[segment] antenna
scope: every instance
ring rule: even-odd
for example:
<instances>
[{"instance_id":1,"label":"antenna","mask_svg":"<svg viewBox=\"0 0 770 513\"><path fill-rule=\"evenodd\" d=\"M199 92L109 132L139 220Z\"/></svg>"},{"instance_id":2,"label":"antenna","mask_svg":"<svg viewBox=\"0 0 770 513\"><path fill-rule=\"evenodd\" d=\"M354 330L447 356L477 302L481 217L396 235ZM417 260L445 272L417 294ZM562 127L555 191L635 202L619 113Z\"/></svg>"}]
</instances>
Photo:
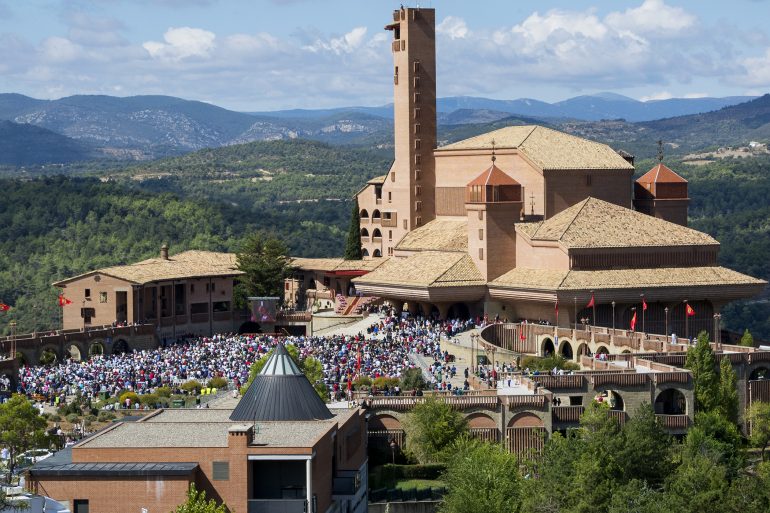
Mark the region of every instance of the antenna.
<instances>
[{"instance_id":1,"label":"antenna","mask_svg":"<svg viewBox=\"0 0 770 513\"><path fill-rule=\"evenodd\" d=\"M657 158L659 162L663 162L662 161L664 157L664 153L663 140L661 139L657 141L658 148L657 157Z\"/></svg>"}]
</instances>

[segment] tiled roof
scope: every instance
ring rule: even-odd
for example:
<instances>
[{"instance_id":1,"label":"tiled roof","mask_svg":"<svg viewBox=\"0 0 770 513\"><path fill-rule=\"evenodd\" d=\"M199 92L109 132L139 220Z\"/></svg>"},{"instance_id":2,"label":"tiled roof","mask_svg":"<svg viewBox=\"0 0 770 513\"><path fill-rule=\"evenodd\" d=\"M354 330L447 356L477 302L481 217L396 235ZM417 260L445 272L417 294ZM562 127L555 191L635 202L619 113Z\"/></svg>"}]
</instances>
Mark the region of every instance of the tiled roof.
<instances>
[{"instance_id":1,"label":"tiled roof","mask_svg":"<svg viewBox=\"0 0 770 513\"><path fill-rule=\"evenodd\" d=\"M589 197L543 222L536 223L536 230L531 225L525 228L526 232L532 240L556 241L568 248L652 247L718 245L717 241L707 234L598 199Z\"/></svg>"},{"instance_id":2,"label":"tiled roof","mask_svg":"<svg viewBox=\"0 0 770 513\"><path fill-rule=\"evenodd\" d=\"M422 251L405 258L392 258L388 262L369 274L352 280L357 283L363 283L433 287L472 286L482 285L486 283L468 253L452 252Z\"/></svg>"},{"instance_id":3,"label":"tiled roof","mask_svg":"<svg viewBox=\"0 0 770 513\"><path fill-rule=\"evenodd\" d=\"M475 149L491 149L493 139L496 148L516 148L542 170L597 169L607 169L632 170L633 166L609 146L536 125L513 126L500 129L441 147L440 150Z\"/></svg>"},{"instance_id":4,"label":"tiled roof","mask_svg":"<svg viewBox=\"0 0 770 513\"><path fill-rule=\"evenodd\" d=\"M313 270L330 272L335 271L370 271L380 266L388 258L381 258L366 260L345 260L341 258L292 258L291 263L294 267L304 270Z\"/></svg>"},{"instance_id":5,"label":"tiled roof","mask_svg":"<svg viewBox=\"0 0 770 513\"><path fill-rule=\"evenodd\" d=\"M489 285L507 288L540 289L545 290L596 290L625 288L644 289L671 287L731 285L761 285L767 282L722 267L706 267L634 269L583 271L572 271L516 268L492 281Z\"/></svg>"},{"instance_id":6,"label":"tiled roof","mask_svg":"<svg viewBox=\"0 0 770 513\"><path fill-rule=\"evenodd\" d=\"M468 183L468 186L504 185L521 185L517 181L512 178L493 163L488 169L483 172L475 179Z\"/></svg>"},{"instance_id":7,"label":"tiled roof","mask_svg":"<svg viewBox=\"0 0 770 513\"><path fill-rule=\"evenodd\" d=\"M467 218L441 218L435 219L418 228L411 231L397 244L395 250L419 251L424 250L467 252Z\"/></svg>"},{"instance_id":8,"label":"tiled roof","mask_svg":"<svg viewBox=\"0 0 770 513\"><path fill-rule=\"evenodd\" d=\"M387 175L381 175L383 176L378 176L368 180L367 184L383 184L386 179Z\"/></svg>"},{"instance_id":9,"label":"tiled roof","mask_svg":"<svg viewBox=\"0 0 770 513\"><path fill-rule=\"evenodd\" d=\"M236 267L236 255L232 253L226 253L192 250L171 256L167 259L159 258L152 258L137 263L119 266L108 267L63 280L54 284L56 286L62 285L79 278L94 274L102 274L138 284L160 281L200 277L233 276L243 274Z\"/></svg>"},{"instance_id":10,"label":"tiled roof","mask_svg":"<svg viewBox=\"0 0 770 513\"><path fill-rule=\"evenodd\" d=\"M636 181L640 183L688 183L685 179L663 164L660 163L654 167Z\"/></svg>"}]
</instances>

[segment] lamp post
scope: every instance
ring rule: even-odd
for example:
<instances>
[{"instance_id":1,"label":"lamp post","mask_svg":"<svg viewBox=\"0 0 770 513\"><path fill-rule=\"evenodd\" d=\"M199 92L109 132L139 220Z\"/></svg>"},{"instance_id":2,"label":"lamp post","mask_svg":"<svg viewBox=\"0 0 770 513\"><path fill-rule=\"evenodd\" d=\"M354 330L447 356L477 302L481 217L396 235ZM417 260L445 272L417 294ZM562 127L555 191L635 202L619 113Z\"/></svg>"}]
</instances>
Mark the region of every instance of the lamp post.
<instances>
[{"instance_id":1,"label":"lamp post","mask_svg":"<svg viewBox=\"0 0 770 513\"><path fill-rule=\"evenodd\" d=\"M721 316L720 312L713 315L714 321L714 339L716 346L717 351L722 351L721 342L721 331L720 326L721 320Z\"/></svg>"},{"instance_id":2,"label":"lamp post","mask_svg":"<svg viewBox=\"0 0 770 513\"><path fill-rule=\"evenodd\" d=\"M615 311L616 303L614 300L611 302L612 310L612 326L613 332L615 329Z\"/></svg>"},{"instance_id":3,"label":"lamp post","mask_svg":"<svg viewBox=\"0 0 770 513\"><path fill-rule=\"evenodd\" d=\"M392 456L392 463L395 464L395 454L397 446L395 439L391 438L390 445Z\"/></svg>"},{"instance_id":4,"label":"lamp post","mask_svg":"<svg viewBox=\"0 0 770 513\"><path fill-rule=\"evenodd\" d=\"M15 320L11 320L9 324L11 331L11 349L10 358L15 361L16 358L16 328L17 324Z\"/></svg>"},{"instance_id":5,"label":"lamp post","mask_svg":"<svg viewBox=\"0 0 770 513\"><path fill-rule=\"evenodd\" d=\"M667 337L669 336L668 325L668 320L669 308L667 307L664 308L665 316L665 336Z\"/></svg>"},{"instance_id":6,"label":"lamp post","mask_svg":"<svg viewBox=\"0 0 770 513\"><path fill-rule=\"evenodd\" d=\"M645 325L646 303L645 299L645 295L642 293L640 296L642 300L642 332L646 334Z\"/></svg>"}]
</instances>

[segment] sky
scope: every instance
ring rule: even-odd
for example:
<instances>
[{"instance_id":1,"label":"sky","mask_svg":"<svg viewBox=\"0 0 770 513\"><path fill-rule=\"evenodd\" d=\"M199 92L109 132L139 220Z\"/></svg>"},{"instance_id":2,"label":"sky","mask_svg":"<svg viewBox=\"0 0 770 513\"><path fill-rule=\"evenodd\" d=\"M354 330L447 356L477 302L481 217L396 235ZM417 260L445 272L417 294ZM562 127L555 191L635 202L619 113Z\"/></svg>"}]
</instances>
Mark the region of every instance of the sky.
<instances>
[{"instance_id":1,"label":"sky","mask_svg":"<svg viewBox=\"0 0 770 513\"><path fill-rule=\"evenodd\" d=\"M77 94L102 94L120 96L160 94L208 102L233 110L250 111L388 104L392 99L392 59L388 33L382 29L400 3L387 0L0 0L0 92L19 93L46 100ZM437 91L439 96L480 96L499 99L531 98L552 102L580 95L608 91L643 100L677 97L760 95L770 90L770 0L437 0L403 4L437 9Z\"/></svg>"}]
</instances>

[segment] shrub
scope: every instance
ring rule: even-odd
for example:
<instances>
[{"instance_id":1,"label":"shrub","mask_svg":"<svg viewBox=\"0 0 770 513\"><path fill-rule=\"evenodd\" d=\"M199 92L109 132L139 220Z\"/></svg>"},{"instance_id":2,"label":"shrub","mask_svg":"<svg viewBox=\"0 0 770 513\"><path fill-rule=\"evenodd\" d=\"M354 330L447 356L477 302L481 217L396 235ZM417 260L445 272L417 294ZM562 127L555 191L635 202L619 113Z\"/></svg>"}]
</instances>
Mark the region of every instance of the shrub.
<instances>
[{"instance_id":1,"label":"shrub","mask_svg":"<svg viewBox=\"0 0 770 513\"><path fill-rule=\"evenodd\" d=\"M158 402L158 396L155 394L144 394L139 397L140 404L147 405L154 407Z\"/></svg>"},{"instance_id":2,"label":"shrub","mask_svg":"<svg viewBox=\"0 0 770 513\"><path fill-rule=\"evenodd\" d=\"M547 371L551 371L555 366L557 369L574 370L578 370L580 369L579 365L566 359L560 355L552 355L545 358L543 358L532 356L525 357L521 360L520 367L523 369L529 368L530 370Z\"/></svg>"},{"instance_id":3,"label":"shrub","mask_svg":"<svg viewBox=\"0 0 770 513\"><path fill-rule=\"evenodd\" d=\"M115 419L117 417L114 413L106 411L103 411L98 414L97 420L100 422L109 422Z\"/></svg>"},{"instance_id":4,"label":"shrub","mask_svg":"<svg viewBox=\"0 0 770 513\"><path fill-rule=\"evenodd\" d=\"M207 384L208 388L226 389L228 385L227 379L222 377L214 377L209 380Z\"/></svg>"},{"instance_id":5,"label":"shrub","mask_svg":"<svg viewBox=\"0 0 770 513\"><path fill-rule=\"evenodd\" d=\"M131 407L139 401L139 395L134 392L123 392L119 397L119 402L121 407L125 406L126 399L130 399L131 403Z\"/></svg>"},{"instance_id":6,"label":"shrub","mask_svg":"<svg viewBox=\"0 0 770 513\"><path fill-rule=\"evenodd\" d=\"M65 416L68 423L74 424L78 422L79 420L79 416L76 414L72 413Z\"/></svg>"},{"instance_id":7,"label":"shrub","mask_svg":"<svg viewBox=\"0 0 770 513\"><path fill-rule=\"evenodd\" d=\"M159 387L155 390L155 394L160 397L165 397L167 398L171 396L172 392L171 388L166 386L162 386L164 387Z\"/></svg>"},{"instance_id":8,"label":"shrub","mask_svg":"<svg viewBox=\"0 0 770 513\"><path fill-rule=\"evenodd\" d=\"M62 418L60 415L56 414L52 414L48 419L49 421L54 422L60 422Z\"/></svg>"},{"instance_id":9,"label":"shrub","mask_svg":"<svg viewBox=\"0 0 770 513\"><path fill-rule=\"evenodd\" d=\"M94 415L87 415L86 417L85 415L85 420L90 421L88 422L93 422L97 420L97 417Z\"/></svg>"},{"instance_id":10,"label":"shrub","mask_svg":"<svg viewBox=\"0 0 770 513\"><path fill-rule=\"evenodd\" d=\"M422 390L426 388L426 384L421 369L418 368L406 369L402 374L400 386L402 390Z\"/></svg>"},{"instance_id":11,"label":"shrub","mask_svg":"<svg viewBox=\"0 0 770 513\"><path fill-rule=\"evenodd\" d=\"M90 427L92 423L92 421L86 418L85 420L84 418L84 426L86 427Z\"/></svg>"},{"instance_id":12,"label":"shrub","mask_svg":"<svg viewBox=\"0 0 770 513\"><path fill-rule=\"evenodd\" d=\"M191 380L182 384L180 388L189 394L198 394L203 387L199 381L195 380Z\"/></svg>"},{"instance_id":13,"label":"shrub","mask_svg":"<svg viewBox=\"0 0 770 513\"><path fill-rule=\"evenodd\" d=\"M379 389L383 389L386 387L391 388L399 384L399 379L397 378L383 377L379 377L374 379L373 386Z\"/></svg>"},{"instance_id":14,"label":"shrub","mask_svg":"<svg viewBox=\"0 0 770 513\"><path fill-rule=\"evenodd\" d=\"M369 389L372 385L372 379L367 376L361 376L354 381L353 384L357 389Z\"/></svg>"},{"instance_id":15,"label":"shrub","mask_svg":"<svg viewBox=\"0 0 770 513\"><path fill-rule=\"evenodd\" d=\"M445 464L429 464L401 465L388 463L380 467L380 479L378 486L388 487L390 488L394 487L397 481L405 479L417 479L436 480L440 478L441 474L445 472L447 468Z\"/></svg>"}]
</instances>

